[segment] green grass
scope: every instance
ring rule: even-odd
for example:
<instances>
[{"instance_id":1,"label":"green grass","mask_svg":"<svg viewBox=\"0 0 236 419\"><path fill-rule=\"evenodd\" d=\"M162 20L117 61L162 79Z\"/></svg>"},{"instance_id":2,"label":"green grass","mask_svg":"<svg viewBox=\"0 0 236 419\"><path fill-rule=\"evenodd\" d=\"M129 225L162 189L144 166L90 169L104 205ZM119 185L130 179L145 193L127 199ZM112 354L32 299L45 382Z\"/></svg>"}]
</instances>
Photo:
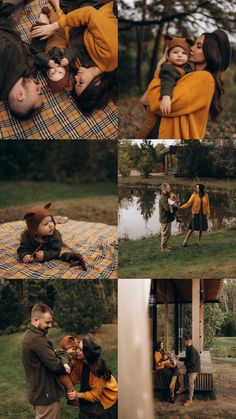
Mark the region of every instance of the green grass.
<instances>
[{"instance_id":1,"label":"green grass","mask_svg":"<svg viewBox=\"0 0 236 419\"><path fill-rule=\"evenodd\" d=\"M17 419L32 419L34 416L34 410L27 400L27 396L25 375L21 360L21 351L23 332L5 336L0 336L0 363L1 367L0 382L0 392L1 396L0 407L0 418ZM104 357L107 361L115 376L117 376L117 352L116 347L108 350L104 351ZM78 419L78 409L67 407L64 397L61 401L61 419ZM52 329L49 334L49 338L53 343L55 348L57 347L61 337L66 333L59 329Z\"/></svg>"},{"instance_id":2,"label":"green grass","mask_svg":"<svg viewBox=\"0 0 236 419\"><path fill-rule=\"evenodd\" d=\"M236 347L236 337L217 337L215 338L214 347L218 348L222 348L227 346L228 347Z\"/></svg>"},{"instance_id":3,"label":"green grass","mask_svg":"<svg viewBox=\"0 0 236 419\"><path fill-rule=\"evenodd\" d=\"M173 248L173 251L169 253L161 253L160 248L160 237L152 237L147 239L133 240L119 240L119 278L191 278L195 277L206 278L213 278L236 277L236 267L235 263L236 245L236 237L235 230L229 230L223 230L219 232L210 232L203 236L202 247L197 246L197 237L193 235L189 241L189 246L184 248L182 246L183 236L176 236L172 237L169 243Z\"/></svg>"},{"instance_id":4,"label":"green grass","mask_svg":"<svg viewBox=\"0 0 236 419\"><path fill-rule=\"evenodd\" d=\"M47 201L51 202L59 200L64 200L88 197L115 195L117 195L117 188L115 183L70 184L53 182L41 182L21 181L17 182L13 181L0 181L0 208L5 208L10 207L30 204L38 202Z\"/></svg>"},{"instance_id":5,"label":"green grass","mask_svg":"<svg viewBox=\"0 0 236 419\"><path fill-rule=\"evenodd\" d=\"M147 185L160 186L162 183L167 182L171 185L191 186L195 189L196 182L200 182L198 181L201 180L201 183L205 184L206 188L221 190L236 190L236 179L222 179L204 178L198 179L200 178L195 178L191 179L183 178L176 177L172 175L167 176L163 175L161 176L151 176L147 178L139 176L131 176L127 178L119 177L118 182L120 186L129 186L133 187L136 186Z\"/></svg>"}]
</instances>

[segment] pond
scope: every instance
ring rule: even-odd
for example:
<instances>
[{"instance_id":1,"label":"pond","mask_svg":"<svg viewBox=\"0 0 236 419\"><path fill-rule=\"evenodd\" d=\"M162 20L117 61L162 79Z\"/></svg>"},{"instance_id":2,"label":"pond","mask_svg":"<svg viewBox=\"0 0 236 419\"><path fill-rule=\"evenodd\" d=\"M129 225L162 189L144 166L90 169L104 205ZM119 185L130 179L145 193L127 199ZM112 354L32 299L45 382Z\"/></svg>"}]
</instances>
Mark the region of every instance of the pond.
<instances>
[{"instance_id":1,"label":"pond","mask_svg":"<svg viewBox=\"0 0 236 419\"><path fill-rule=\"evenodd\" d=\"M158 235L160 231L159 214L159 206L160 188L156 186L143 186L136 187L119 186L119 210L118 214L119 220L118 225L119 238L134 239L146 238L154 235ZM211 215L208 223L209 227L208 231L217 231L222 228L236 226L236 192L232 191L222 192L222 190L215 190L208 189L207 192L209 196L211 208ZM181 210L181 216L182 222L178 223L175 219L172 224L172 235L183 234L187 230L191 216L191 210ZM185 186L172 184L172 190L177 196L177 198L181 204L185 203L190 197L193 189Z\"/></svg>"}]
</instances>

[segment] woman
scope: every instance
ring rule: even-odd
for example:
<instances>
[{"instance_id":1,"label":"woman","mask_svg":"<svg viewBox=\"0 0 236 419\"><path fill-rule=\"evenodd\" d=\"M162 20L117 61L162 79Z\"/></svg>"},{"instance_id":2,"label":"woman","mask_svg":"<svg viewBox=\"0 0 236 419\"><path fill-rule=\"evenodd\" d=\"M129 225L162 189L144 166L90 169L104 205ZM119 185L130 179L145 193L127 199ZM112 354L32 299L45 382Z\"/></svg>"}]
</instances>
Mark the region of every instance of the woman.
<instances>
[{"instance_id":1,"label":"woman","mask_svg":"<svg viewBox=\"0 0 236 419\"><path fill-rule=\"evenodd\" d=\"M77 2L77 4L81 3L82 7L72 11L66 15L60 8L59 0L50 0L54 6L58 15L58 21L51 24L35 28L31 33L31 37L45 39L49 37L53 34L60 28L64 30L66 39L70 47L72 47L76 50L77 58L76 64L77 72L75 76L75 85L72 94L79 109L85 113L91 113L95 108L100 109L105 107L111 99L116 100L117 91L116 84L116 69L118 65L118 28L115 3L113 1L103 0L95 2L97 7L87 6L83 5L91 2Z\"/></svg>"},{"instance_id":2,"label":"woman","mask_svg":"<svg viewBox=\"0 0 236 419\"><path fill-rule=\"evenodd\" d=\"M118 417L117 403L118 393L118 388L116 380L112 375L104 360L100 358L101 352L101 348L97 343L91 334L87 334L79 343L77 353L77 360L74 361L74 369L70 376L72 383L77 384L80 380L80 391L68 393L68 399L73 400L79 398L80 408L79 419L94 419L98 418L103 419L117 419Z\"/></svg>"},{"instance_id":3,"label":"woman","mask_svg":"<svg viewBox=\"0 0 236 419\"><path fill-rule=\"evenodd\" d=\"M156 380L158 380L161 386L170 390L170 399L171 403L175 403L175 387L177 379L178 371L176 364L176 360L168 353L164 351L164 345L163 340L159 342L154 344L154 349L153 349L156 373Z\"/></svg>"},{"instance_id":4,"label":"woman","mask_svg":"<svg viewBox=\"0 0 236 419\"><path fill-rule=\"evenodd\" d=\"M195 192L191 196L187 203L183 204L179 209L183 209L190 208L192 209L192 216L187 234L183 244L184 248L187 244L188 240L193 232L194 231L199 231L199 238L198 245L201 246L202 232L208 230L208 224L207 219L210 215L210 206L208 194L205 191L205 186L202 184L197 184Z\"/></svg>"},{"instance_id":5,"label":"woman","mask_svg":"<svg viewBox=\"0 0 236 419\"><path fill-rule=\"evenodd\" d=\"M221 97L224 92L222 77L222 72L228 68L230 61L231 50L227 34L222 30L217 30L211 33L205 33L200 36L190 50L190 54L189 61L195 64L195 71L184 76L177 82L172 99L172 108L170 114L162 116L160 110L160 78L154 77L148 87L147 93L149 108L148 117L140 133L139 138L185 139L203 139L204 137L209 114L215 121L222 110Z\"/></svg>"}]
</instances>

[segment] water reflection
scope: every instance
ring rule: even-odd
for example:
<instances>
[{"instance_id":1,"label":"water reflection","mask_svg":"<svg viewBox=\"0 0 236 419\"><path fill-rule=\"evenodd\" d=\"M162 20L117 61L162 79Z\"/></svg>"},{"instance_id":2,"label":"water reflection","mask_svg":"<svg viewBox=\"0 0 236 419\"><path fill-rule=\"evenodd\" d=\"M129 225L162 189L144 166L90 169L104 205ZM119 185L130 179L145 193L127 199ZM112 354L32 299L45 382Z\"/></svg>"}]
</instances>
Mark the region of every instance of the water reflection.
<instances>
[{"instance_id":1,"label":"water reflection","mask_svg":"<svg viewBox=\"0 0 236 419\"><path fill-rule=\"evenodd\" d=\"M160 231L159 216L159 206L160 188L153 186L144 186L132 188L123 186L119 188L119 238L137 239L154 235L158 235ZM211 216L209 220L209 231L216 231L222 228L232 226L236 227L236 194L233 190L224 192L210 189L208 191L211 208ZM182 234L187 230L191 215L191 210L185 210L180 212L183 223L179 224L175 220L172 224L172 235ZM177 196L180 203L185 203L190 197L193 191L192 188L176 185L172 185L172 190Z\"/></svg>"}]
</instances>

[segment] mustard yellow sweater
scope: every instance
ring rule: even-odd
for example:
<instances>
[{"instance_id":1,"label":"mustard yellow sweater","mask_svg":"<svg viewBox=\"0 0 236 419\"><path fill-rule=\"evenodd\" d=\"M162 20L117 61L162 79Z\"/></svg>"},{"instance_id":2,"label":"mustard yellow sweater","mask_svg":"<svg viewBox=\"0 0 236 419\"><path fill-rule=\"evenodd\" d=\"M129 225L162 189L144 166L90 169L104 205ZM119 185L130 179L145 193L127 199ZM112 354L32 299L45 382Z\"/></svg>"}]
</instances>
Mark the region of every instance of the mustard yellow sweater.
<instances>
[{"instance_id":1,"label":"mustard yellow sweater","mask_svg":"<svg viewBox=\"0 0 236 419\"><path fill-rule=\"evenodd\" d=\"M105 409L109 408L117 401L118 397L118 387L116 379L112 375L110 380L108 381L96 376L90 370L89 383L91 390L80 394L80 398L82 398L90 402L94 402L99 401ZM77 384L81 379L82 374L83 362L77 359L74 363L74 368L70 376L71 380L73 384Z\"/></svg>"},{"instance_id":2,"label":"mustard yellow sweater","mask_svg":"<svg viewBox=\"0 0 236 419\"><path fill-rule=\"evenodd\" d=\"M208 119L209 111L215 87L215 83L211 74L207 71L196 71L186 75L179 80L176 85L173 92L171 113L167 116L162 116L160 112L160 94L161 82L159 77L154 77L148 87L148 100L151 112L162 117L159 130L158 138L163 139L203 139L205 134L206 127Z\"/></svg>"},{"instance_id":3,"label":"mustard yellow sweater","mask_svg":"<svg viewBox=\"0 0 236 419\"><path fill-rule=\"evenodd\" d=\"M60 27L64 30L68 44L70 45L69 33L71 28L82 26L88 26L84 33L84 42L88 53L101 71L102 72L110 72L116 69L118 65L118 23L116 18L113 13L113 2L111 2L106 4L97 10L91 6L86 6L75 10L65 15L61 9L57 10ZM75 66L80 67L81 65L78 58Z\"/></svg>"},{"instance_id":4,"label":"mustard yellow sweater","mask_svg":"<svg viewBox=\"0 0 236 419\"><path fill-rule=\"evenodd\" d=\"M183 204L179 209L192 208L192 214L198 214L200 210L200 197L198 193L196 192L194 192L191 196L187 203ZM208 218L210 215L210 206L208 194L204 193L206 194L203 197L203 212Z\"/></svg>"}]
</instances>

